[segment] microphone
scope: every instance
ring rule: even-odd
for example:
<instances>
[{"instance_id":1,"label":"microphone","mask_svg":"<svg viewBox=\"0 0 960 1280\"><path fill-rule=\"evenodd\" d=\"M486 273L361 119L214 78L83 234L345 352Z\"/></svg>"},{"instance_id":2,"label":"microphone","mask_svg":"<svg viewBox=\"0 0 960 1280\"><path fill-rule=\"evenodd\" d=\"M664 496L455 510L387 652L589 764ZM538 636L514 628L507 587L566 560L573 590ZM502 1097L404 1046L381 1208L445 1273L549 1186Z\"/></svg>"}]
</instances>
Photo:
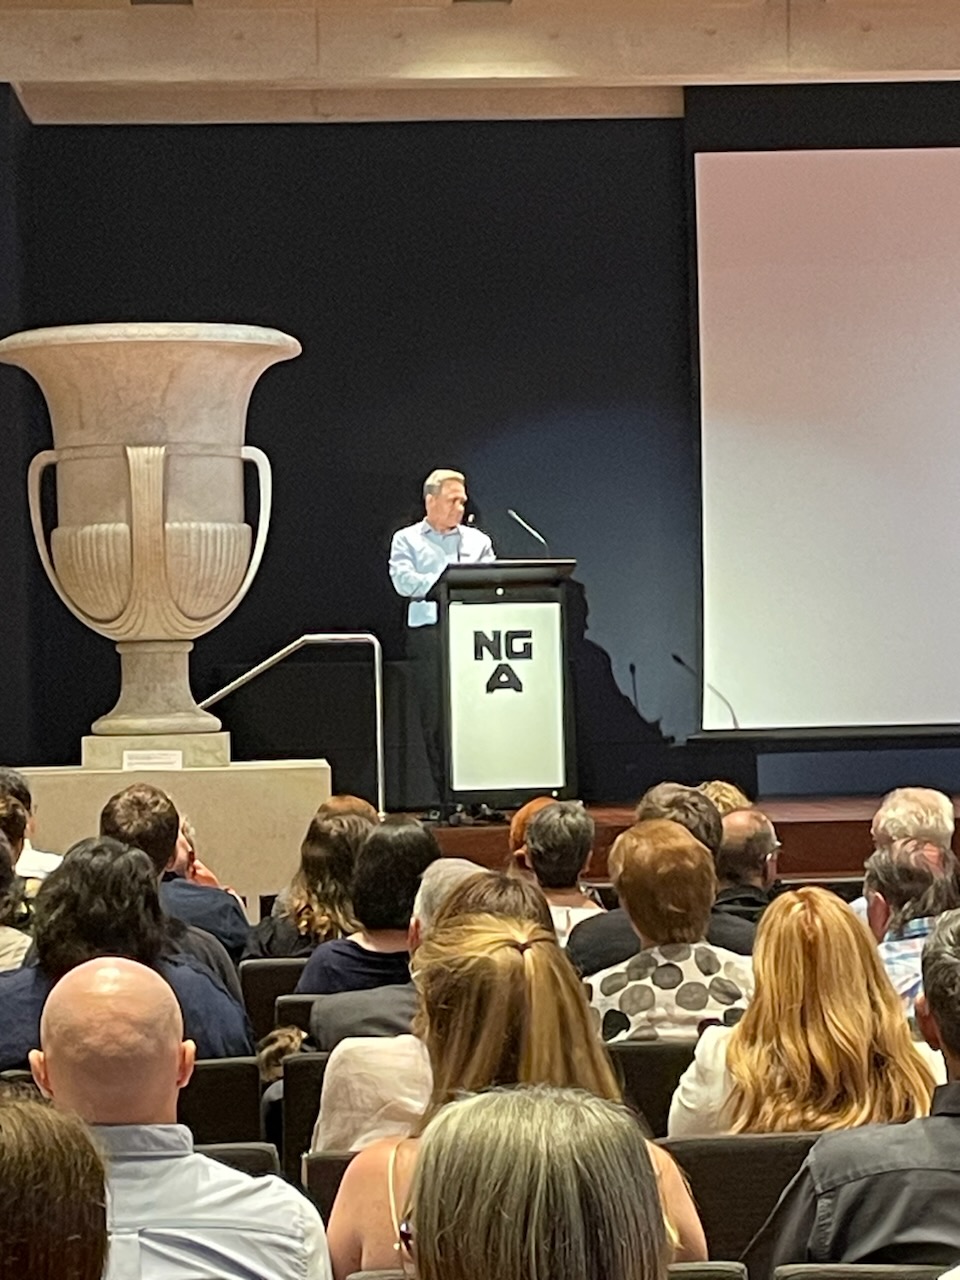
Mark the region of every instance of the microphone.
<instances>
[{"instance_id":1,"label":"microphone","mask_svg":"<svg viewBox=\"0 0 960 1280\"><path fill-rule=\"evenodd\" d=\"M636 711L639 713L636 674L637 669L635 662L629 662L629 673L630 673L632 689L632 701Z\"/></svg>"},{"instance_id":2,"label":"microphone","mask_svg":"<svg viewBox=\"0 0 960 1280\"><path fill-rule=\"evenodd\" d=\"M723 703L730 713L734 730L740 730L740 725L736 713L730 701L713 685L708 682L704 681L705 688L711 692ZM675 652L670 655L671 659L699 682L702 675L682 657Z\"/></svg>"},{"instance_id":3,"label":"microphone","mask_svg":"<svg viewBox=\"0 0 960 1280\"><path fill-rule=\"evenodd\" d=\"M507 509L507 515L523 528L526 532L543 545L549 554L550 549L547 540L531 525L524 519L514 509Z\"/></svg>"}]
</instances>

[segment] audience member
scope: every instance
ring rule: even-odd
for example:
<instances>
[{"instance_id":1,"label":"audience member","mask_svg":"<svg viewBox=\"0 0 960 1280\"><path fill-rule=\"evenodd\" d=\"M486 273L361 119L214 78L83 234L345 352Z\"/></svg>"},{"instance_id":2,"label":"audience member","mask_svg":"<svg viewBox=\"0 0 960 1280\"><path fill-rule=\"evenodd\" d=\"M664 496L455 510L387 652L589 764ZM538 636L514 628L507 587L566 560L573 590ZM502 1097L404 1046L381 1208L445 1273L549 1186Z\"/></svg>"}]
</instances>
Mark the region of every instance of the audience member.
<instances>
[{"instance_id":1,"label":"audience member","mask_svg":"<svg viewBox=\"0 0 960 1280\"><path fill-rule=\"evenodd\" d=\"M580 888L580 878L590 859L595 831L594 821L579 802L569 801L551 804L540 809L527 825L525 836L526 859L548 903L560 946L565 946L572 928L583 920L604 910Z\"/></svg>"},{"instance_id":2,"label":"audience member","mask_svg":"<svg viewBox=\"0 0 960 1280\"><path fill-rule=\"evenodd\" d=\"M107 1255L106 1194L104 1164L85 1125L75 1115L63 1114L36 1100L0 1097L0 1280L101 1280Z\"/></svg>"},{"instance_id":3,"label":"audience member","mask_svg":"<svg viewBox=\"0 0 960 1280\"><path fill-rule=\"evenodd\" d=\"M13 870L14 858L7 838L0 830L0 972L19 968L31 944L30 935L15 926L20 919L21 892L20 883Z\"/></svg>"},{"instance_id":4,"label":"audience member","mask_svg":"<svg viewBox=\"0 0 960 1280\"><path fill-rule=\"evenodd\" d=\"M755 993L742 1019L735 1027L707 1027L697 1044L694 1061L681 1078L670 1109L669 1135L682 1137L730 1131L754 1133L816 1131L909 1120L928 1111L935 1079L911 1039L908 1025L866 927L837 896L821 888L807 887L778 896L761 921L754 953Z\"/></svg>"},{"instance_id":5,"label":"audience member","mask_svg":"<svg viewBox=\"0 0 960 1280\"><path fill-rule=\"evenodd\" d=\"M377 825L381 819L375 807L367 801L359 797L348 794L338 794L321 803L310 822L323 821L328 818L351 815L365 819L372 825ZM279 916L287 914L287 900L292 886L288 885L277 895L270 914Z\"/></svg>"},{"instance_id":6,"label":"audience member","mask_svg":"<svg viewBox=\"0 0 960 1280\"><path fill-rule=\"evenodd\" d=\"M529 874L530 870L526 857L526 830L531 819L544 808L556 802L553 796L537 796L528 801L515 812L511 820L508 833L508 845L511 868Z\"/></svg>"},{"instance_id":7,"label":"audience member","mask_svg":"<svg viewBox=\"0 0 960 1280\"><path fill-rule=\"evenodd\" d=\"M358 1150L384 1137L406 1135L415 1127L429 1102L432 1085L430 1065L414 1016L420 1003L413 982L414 999L409 1024L390 1038L377 1039L359 1035L341 1040L326 1066L319 1112L312 1139L313 1150ZM470 869L453 877L444 869L453 860L444 858L426 868L411 923L410 952L416 967L416 954L425 937L478 915L531 923L553 933L550 912L538 887L516 875L477 870L474 864L459 864ZM403 993L406 1008L406 986L381 989ZM318 1001L349 998L345 996L319 997Z\"/></svg>"},{"instance_id":8,"label":"audience member","mask_svg":"<svg viewBox=\"0 0 960 1280\"><path fill-rule=\"evenodd\" d=\"M956 860L951 852L915 838L902 838L875 850L865 865L864 892L867 904L867 921L878 943L880 957L909 1017L921 986L921 952L938 915L960 905Z\"/></svg>"},{"instance_id":9,"label":"audience member","mask_svg":"<svg viewBox=\"0 0 960 1280\"><path fill-rule=\"evenodd\" d=\"M936 1089L930 1115L898 1125L874 1125L821 1136L745 1255L752 1280L768 1280L777 1266L795 1263L952 1265L960 1255L960 1051L960 910L942 914L923 949L923 994L917 1001L917 1018L930 1045L944 1055L948 1083Z\"/></svg>"},{"instance_id":10,"label":"audience member","mask_svg":"<svg viewBox=\"0 0 960 1280\"><path fill-rule=\"evenodd\" d=\"M30 1065L38 1085L60 1111L77 1114L90 1125L108 1157L110 1251L106 1280L133 1280L137 1277L189 1280L205 1275L223 1280L327 1280L331 1271L320 1215L304 1196L275 1176L252 1177L194 1152L191 1131L177 1123L177 1095L190 1078L196 1049L191 1039L184 1040L184 1024L172 992L156 973L127 959L99 959L73 969L52 990L42 1017L42 1049L32 1052Z\"/></svg>"},{"instance_id":11,"label":"audience member","mask_svg":"<svg viewBox=\"0 0 960 1280\"><path fill-rule=\"evenodd\" d=\"M45 880L36 899L33 925L37 964L0 975L0 1070L25 1066L29 1051L38 1045L41 1013L52 986L67 972L90 959L104 955L125 956L157 970L172 988L182 1008L188 1032L204 1058L244 1055L253 1052L245 1012L208 969L186 955L171 954L166 921L159 902L155 875L149 859L141 851L118 846L108 838L80 842L69 850L60 867Z\"/></svg>"},{"instance_id":12,"label":"audience member","mask_svg":"<svg viewBox=\"0 0 960 1280\"><path fill-rule=\"evenodd\" d=\"M400 1036L411 1031L417 1002L414 984L409 981L403 984L395 984L358 991L338 992L315 997L310 1017L310 1037L320 1050L331 1051L345 1039ZM408 949L412 956L423 937L432 926L437 913L449 895L461 881L477 877L477 864L459 858L443 857L430 864L422 874L411 917ZM326 1147L333 1149L337 1143L327 1142Z\"/></svg>"},{"instance_id":13,"label":"audience member","mask_svg":"<svg viewBox=\"0 0 960 1280\"><path fill-rule=\"evenodd\" d=\"M25 808L28 818L23 845L15 867L16 874L25 881L41 881L61 864L62 859L60 855L35 849L31 843L35 832L36 813L31 791L26 778L17 770L7 767L0 767L0 794L12 796Z\"/></svg>"},{"instance_id":14,"label":"audience member","mask_svg":"<svg viewBox=\"0 0 960 1280\"><path fill-rule=\"evenodd\" d=\"M225 890L211 888L185 878L188 850L181 838L179 814L170 797L149 783L135 783L110 798L100 815L100 833L142 850L150 859L160 880L160 901L168 915L184 923L203 930L221 943L235 963L240 959L251 928L237 899Z\"/></svg>"},{"instance_id":15,"label":"audience member","mask_svg":"<svg viewBox=\"0 0 960 1280\"><path fill-rule=\"evenodd\" d=\"M731 782L722 780L712 780L701 783L696 789L706 796L714 805L722 818L732 813L743 810L748 810L753 807L753 803L741 789Z\"/></svg>"},{"instance_id":16,"label":"audience member","mask_svg":"<svg viewBox=\"0 0 960 1280\"><path fill-rule=\"evenodd\" d=\"M665 1280L668 1250L655 1173L647 1146L632 1115L620 1105L579 1090L534 1087L492 1091L451 1103L433 1119L421 1139L408 1216L396 1226L398 1239L415 1258L418 1280L529 1280L533 1277L560 1277L564 1280Z\"/></svg>"},{"instance_id":17,"label":"audience member","mask_svg":"<svg viewBox=\"0 0 960 1280\"><path fill-rule=\"evenodd\" d=\"M775 829L769 819L757 809L737 809L722 818L723 838L715 860L719 888L714 906L714 912L732 915L756 926L771 900L771 889L777 876L777 855L780 845Z\"/></svg>"},{"instance_id":18,"label":"audience member","mask_svg":"<svg viewBox=\"0 0 960 1280\"><path fill-rule=\"evenodd\" d=\"M418 1136L437 1113L463 1091L520 1083L584 1088L598 1097L620 1101L620 1092L613 1070L592 1024L584 993L552 932L530 922L475 916L436 925L416 953L412 966L420 1000L418 1029L431 1075L423 1113L410 1138L389 1138L366 1148L355 1157L342 1181L329 1223L329 1239L336 1280L358 1271L386 1268L396 1263L397 1233L392 1207L405 1204L416 1160ZM697 1214L678 1168L661 1148L647 1147L658 1173L666 1217L676 1230L678 1259L706 1258L705 1242Z\"/></svg>"},{"instance_id":19,"label":"audience member","mask_svg":"<svg viewBox=\"0 0 960 1280\"><path fill-rule=\"evenodd\" d=\"M640 801L635 816L637 822L666 818L684 827L716 858L722 841L722 822L716 807L700 790L668 781L651 788ZM568 942L568 955L581 974L588 976L628 960L638 952L638 940L623 904L613 910L584 921L575 927ZM746 921L714 908L709 919L706 938L712 945L745 955L752 952L755 927ZM615 889L619 892L617 860L610 851L609 873Z\"/></svg>"},{"instance_id":20,"label":"audience member","mask_svg":"<svg viewBox=\"0 0 960 1280\"><path fill-rule=\"evenodd\" d=\"M618 836L612 855L618 865L618 892L639 940L640 950L629 960L601 971L589 978L590 1001L600 1016L603 1040L694 1038L703 1019L720 1019L725 1026L737 1022L754 991L751 959L709 944L706 934L716 890L714 863L709 851L680 824L665 820L640 822Z\"/></svg>"},{"instance_id":21,"label":"audience member","mask_svg":"<svg viewBox=\"0 0 960 1280\"><path fill-rule=\"evenodd\" d=\"M357 931L350 894L357 851L374 825L365 817L347 813L312 820L301 847L301 865L286 894L284 912L264 918L250 933L243 958L309 956L320 943L352 934Z\"/></svg>"},{"instance_id":22,"label":"audience member","mask_svg":"<svg viewBox=\"0 0 960 1280\"><path fill-rule=\"evenodd\" d=\"M392 817L371 831L357 853L351 889L353 913L361 928L349 936L320 944L311 955L297 985L297 994L316 994L367 989L410 982L408 936L413 906L421 876L428 865L441 856L434 834L417 821Z\"/></svg>"},{"instance_id":23,"label":"audience member","mask_svg":"<svg viewBox=\"0 0 960 1280\"><path fill-rule=\"evenodd\" d=\"M9 922L22 929L28 929L33 902L42 882L41 878L24 878L14 870L21 862L29 820L28 812L20 801L12 794L0 791L0 831L10 851L11 865L11 877L15 877L15 896L17 904L17 916Z\"/></svg>"}]
</instances>

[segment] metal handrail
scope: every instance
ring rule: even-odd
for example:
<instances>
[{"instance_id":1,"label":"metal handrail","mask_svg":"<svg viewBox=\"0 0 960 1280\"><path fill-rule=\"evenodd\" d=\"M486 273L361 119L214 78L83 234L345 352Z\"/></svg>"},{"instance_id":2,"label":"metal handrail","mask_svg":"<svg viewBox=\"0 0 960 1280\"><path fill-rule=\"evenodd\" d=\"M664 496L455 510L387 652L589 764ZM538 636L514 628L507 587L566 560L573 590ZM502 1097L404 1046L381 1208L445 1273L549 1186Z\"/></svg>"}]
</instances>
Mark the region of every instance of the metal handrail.
<instances>
[{"instance_id":1,"label":"metal handrail","mask_svg":"<svg viewBox=\"0 0 960 1280\"><path fill-rule=\"evenodd\" d=\"M362 644L372 648L374 660L377 780L377 808L381 817L385 816L385 760L383 692L383 656L381 643L373 633L367 632L338 633L308 633L287 645L198 704L205 710L247 684L302 648L312 646L351 644Z\"/></svg>"}]
</instances>

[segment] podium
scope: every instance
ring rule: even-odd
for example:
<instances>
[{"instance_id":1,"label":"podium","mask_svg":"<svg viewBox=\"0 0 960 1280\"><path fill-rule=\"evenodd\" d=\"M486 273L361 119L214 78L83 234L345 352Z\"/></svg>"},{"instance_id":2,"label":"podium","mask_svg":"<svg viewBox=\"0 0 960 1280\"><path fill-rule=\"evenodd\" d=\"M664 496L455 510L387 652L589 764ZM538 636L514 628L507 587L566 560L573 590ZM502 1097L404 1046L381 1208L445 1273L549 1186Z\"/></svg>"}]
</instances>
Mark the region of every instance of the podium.
<instances>
[{"instance_id":1,"label":"podium","mask_svg":"<svg viewBox=\"0 0 960 1280\"><path fill-rule=\"evenodd\" d=\"M428 595L438 603L442 675L442 697L448 802L468 804L483 801L497 807L518 807L534 795L549 794L561 799L576 795L576 777L573 704L565 609L566 584L576 561L533 559L449 565Z\"/></svg>"}]
</instances>

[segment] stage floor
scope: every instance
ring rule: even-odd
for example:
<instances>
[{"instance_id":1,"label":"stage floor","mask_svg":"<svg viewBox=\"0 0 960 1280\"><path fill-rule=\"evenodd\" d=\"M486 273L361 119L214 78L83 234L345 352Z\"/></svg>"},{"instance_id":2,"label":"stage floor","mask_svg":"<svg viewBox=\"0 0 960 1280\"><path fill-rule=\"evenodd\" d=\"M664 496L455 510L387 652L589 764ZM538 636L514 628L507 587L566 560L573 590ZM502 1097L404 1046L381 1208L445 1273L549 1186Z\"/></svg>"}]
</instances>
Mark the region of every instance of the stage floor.
<instances>
[{"instance_id":1,"label":"stage floor","mask_svg":"<svg viewBox=\"0 0 960 1280\"><path fill-rule=\"evenodd\" d=\"M782 846L779 859L779 873L782 879L814 880L862 877L864 862L872 851L870 823L881 797L854 797L806 798L772 797L759 802L759 807L774 821ZM464 857L488 867L506 867L509 858L507 825L479 825L436 828L437 839L446 855ZM588 806L597 828L594 854L587 872L589 880L607 880L607 852L618 834L633 823L633 807Z\"/></svg>"}]
</instances>

